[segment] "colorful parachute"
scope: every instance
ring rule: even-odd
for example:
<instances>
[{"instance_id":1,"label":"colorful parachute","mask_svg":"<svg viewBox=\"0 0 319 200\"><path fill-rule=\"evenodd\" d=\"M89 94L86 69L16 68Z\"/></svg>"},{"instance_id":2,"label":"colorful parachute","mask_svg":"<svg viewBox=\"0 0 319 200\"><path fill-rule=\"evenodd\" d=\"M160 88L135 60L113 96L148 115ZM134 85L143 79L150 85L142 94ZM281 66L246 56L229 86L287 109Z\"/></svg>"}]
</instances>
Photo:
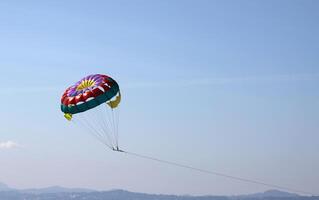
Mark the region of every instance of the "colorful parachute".
<instances>
[{"instance_id":1,"label":"colorful parachute","mask_svg":"<svg viewBox=\"0 0 319 200\"><path fill-rule=\"evenodd\" d=\"M101 142L113 150L118 148L118 124L119 118L118 107L121 101L121 96L119 86L115 80L106 75L98 74L94 74L85 77L73 85L66 89L61 98L61 109L66 119L79 124L84 127Z\"/></svg>"}]
</instances>

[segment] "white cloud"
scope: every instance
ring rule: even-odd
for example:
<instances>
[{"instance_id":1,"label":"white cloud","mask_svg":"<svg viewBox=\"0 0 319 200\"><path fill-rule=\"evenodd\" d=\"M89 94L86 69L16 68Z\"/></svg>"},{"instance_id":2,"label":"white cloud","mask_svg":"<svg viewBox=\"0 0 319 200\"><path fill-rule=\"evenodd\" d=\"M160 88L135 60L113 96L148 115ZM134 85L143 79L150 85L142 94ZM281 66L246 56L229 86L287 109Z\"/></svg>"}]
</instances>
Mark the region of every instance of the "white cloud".
<instances>
[{"instance_id":1,"label":"white cloud","mask_svg":"<svg viewBox=\"0 0 319 200\"><path fill-rule=\"evenodd\" d=\"M0 142L0 149L8 149L17 148L21 146L19 144L12 141L7 141L5 142Z\"/></svg>"}]
</instances>

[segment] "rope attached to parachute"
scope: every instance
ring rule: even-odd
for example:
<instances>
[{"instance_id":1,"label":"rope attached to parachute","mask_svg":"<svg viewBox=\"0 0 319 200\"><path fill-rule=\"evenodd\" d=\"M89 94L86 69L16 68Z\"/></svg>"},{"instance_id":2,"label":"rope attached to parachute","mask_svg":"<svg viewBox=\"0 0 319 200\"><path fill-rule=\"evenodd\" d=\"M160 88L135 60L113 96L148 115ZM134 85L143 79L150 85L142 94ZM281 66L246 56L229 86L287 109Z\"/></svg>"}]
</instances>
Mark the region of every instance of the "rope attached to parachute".
<instances>
[{"instance_id":1,"label":"rope attached to parachute","mask_svg":"<svg viewBox=\"0 0 319 200\"><path fill-rule=\"evenodd\" d=\"M278 189L285 190L291 192L301 193L304 194L314 196L318 196L318 195L311 192L306 191L288 187L283 186L264 182L259 181L251 179L240 177L214 171L207 170L199 168L170 161L160 159L149 156L144 155L126 151L119 149L119 147L117 147L112 149L113 151L127 154L136 157L153 161L174 166L191 170L196 171L203 173L222 177L230 179L248 183L265 186Z\"/></svg>"}]
</instances>

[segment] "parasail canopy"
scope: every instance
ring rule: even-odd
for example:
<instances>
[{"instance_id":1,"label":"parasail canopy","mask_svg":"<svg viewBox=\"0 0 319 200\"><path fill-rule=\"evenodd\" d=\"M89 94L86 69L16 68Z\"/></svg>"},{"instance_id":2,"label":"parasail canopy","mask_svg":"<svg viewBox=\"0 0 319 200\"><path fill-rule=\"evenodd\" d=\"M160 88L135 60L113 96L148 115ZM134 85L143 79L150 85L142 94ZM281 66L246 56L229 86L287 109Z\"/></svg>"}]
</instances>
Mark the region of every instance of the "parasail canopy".
<instances>
[{"instance_id":1,"label":"parasail canopy","mask_svg":"<svg viewBox=\"0 0 319 200\"><path fill-rule=\"evenodd\" d=\"M100 141L111 149L118 149L118 124L119 118L118 107L121 101L121 95L119 87L116 81L107 75L99 74L94 74L85 77L66 89L61 98L61 110L64 114L64 117L68 120L79 124L84 127Z\"/></svg>"}]
</instances>

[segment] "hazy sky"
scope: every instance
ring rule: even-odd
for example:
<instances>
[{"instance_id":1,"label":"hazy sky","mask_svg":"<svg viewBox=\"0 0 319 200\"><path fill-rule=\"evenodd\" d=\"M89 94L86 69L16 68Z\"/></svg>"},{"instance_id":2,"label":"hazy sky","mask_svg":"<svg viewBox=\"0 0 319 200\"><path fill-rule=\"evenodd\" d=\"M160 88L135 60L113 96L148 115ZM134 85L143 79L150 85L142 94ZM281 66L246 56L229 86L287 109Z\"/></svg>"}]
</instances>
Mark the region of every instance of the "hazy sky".
<instances>
[{"instance_id":1,"label":"hazy sky","mask_svg":"<svg viewBox=\"0 0 319 200\"><path fill-rule=\"evenodd\" d=\"M248 184L143 160L111 152L83 131L69 124L60 110L60 97L66 87L88 74L99 73L108 74L118 81L122 89L123 99L121 106L120 145L124 149L201 168L319 193L319 54L319 2L314 0L232 1L159 0L147 1L17 1L0 1L0 89L1 93L0 138L0 181L17 188L40 187L59 185L70 187L84 187L107 190L117 188L143 192L185 194L234 194L261 191L269 188Z\"/></svg>"}]
</instances>

